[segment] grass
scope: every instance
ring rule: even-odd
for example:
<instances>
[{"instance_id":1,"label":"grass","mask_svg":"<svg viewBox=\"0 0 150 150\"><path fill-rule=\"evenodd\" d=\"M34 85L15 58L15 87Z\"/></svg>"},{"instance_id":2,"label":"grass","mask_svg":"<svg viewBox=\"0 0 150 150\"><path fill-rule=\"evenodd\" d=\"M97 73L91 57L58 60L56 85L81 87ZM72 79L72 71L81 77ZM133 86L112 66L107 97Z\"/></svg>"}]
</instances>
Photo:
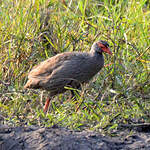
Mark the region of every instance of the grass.
<instances>
[{"instance_id":1,"label":"grass","mask_svg":"<svg viewBox=\"0 0 150 150\"><path fill-rule=\"evenodd\" d=\"M117 1L109 0L100 1L86 0L73 1L71 0L61 1L55 0L47 1L43 0L31 1L27 0L21 1L15 1L6 0L0 2L0 69L0 120L2 124L17 125L23 125L21 124L31 125L50 126L57 125L79 130L87 128L93 130L98 130L111 133L118 128L120 124L126 124L144 122L150 122L150 63L149 59L150 53L150 4L148 0L123 0ZM40 62L58 53L66 51L89 51L93 42L99 39L106 40L110 45L113 53L113 57L105 56L105 65L110 64L99 72L89 84L83 87L83 89L77 97L77 101L67 101L68 93L56 96L53 100L48 114L46 116L42 111L44 100L48 94L44 92L43 96L39 90L33 90L25 91L23 88L27 80L27 75L31 68Z\"/></svg>"}]
</instances>

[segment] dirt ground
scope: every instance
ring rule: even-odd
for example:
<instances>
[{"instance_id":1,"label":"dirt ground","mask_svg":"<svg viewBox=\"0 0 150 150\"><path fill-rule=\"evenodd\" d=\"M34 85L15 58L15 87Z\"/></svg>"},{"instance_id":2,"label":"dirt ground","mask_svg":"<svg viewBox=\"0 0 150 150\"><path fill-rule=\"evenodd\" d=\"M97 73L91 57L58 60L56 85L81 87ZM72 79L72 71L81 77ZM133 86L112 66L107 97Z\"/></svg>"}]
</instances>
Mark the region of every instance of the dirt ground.
<instances>
[{"instance_id":1,"label":"dirt ground","mask_svg":"<svg viewBox=\"0 0 150 150\"><path fill-rule=\"evenodd\" d=\"M91 131L81 131L83 132L69 130L69 129L57 127L43 128L38 127L34 126L24 127L10 127L2 125L0 127L0 150L130 150L134 149L141 150L150 150L150 132L136 132L129 136L121 136L121 134L117 137L111 137L103 136L99 133ZM121 133L124 135L130 133L126 130L125 130Z\"/></svg>"}]
</instances>

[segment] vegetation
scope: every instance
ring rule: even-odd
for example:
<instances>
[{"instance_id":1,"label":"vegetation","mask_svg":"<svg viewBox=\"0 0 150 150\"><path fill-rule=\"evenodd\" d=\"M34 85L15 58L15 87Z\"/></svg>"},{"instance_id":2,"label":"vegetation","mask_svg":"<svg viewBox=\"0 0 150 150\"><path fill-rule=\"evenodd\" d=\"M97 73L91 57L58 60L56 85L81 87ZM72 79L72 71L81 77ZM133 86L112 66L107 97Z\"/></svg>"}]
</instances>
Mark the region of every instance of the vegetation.
<instances>
[{"instance_id":1,"label":"vegetation","mask_svg":"<svg viewBox=\"0 0 150 150\"><path fill-rule=\"evenodd\" d=\"M64 0L61 1L57 0L43 0L29 1L31 0L17 1L6 0L0 2L0 91L0 120L2 124L17 125L31 125L50 126L57 125L79 130L87 128L110 133L118 128L120 124L131 124L143 122L150 122L150 63L149 59L150 53L150 4L148 0L109 0L105 0L101 1L97 0L78 0L80 1ZM105 67L93 79L90 83L84 86L82 91L80 91L80 95L76 94L76 99L68 100L69 92L57 96L51 101L51 105L49 111L46 115L43 112L43 105L48 93L37 90L24 90L23 87L27 80L27 75L31 68L40 62L58 53L66 51L89 51L92 43L99 39L106 40L110 45L113 55L112 57L105 55Z\"/></svg>"}]
</instances>

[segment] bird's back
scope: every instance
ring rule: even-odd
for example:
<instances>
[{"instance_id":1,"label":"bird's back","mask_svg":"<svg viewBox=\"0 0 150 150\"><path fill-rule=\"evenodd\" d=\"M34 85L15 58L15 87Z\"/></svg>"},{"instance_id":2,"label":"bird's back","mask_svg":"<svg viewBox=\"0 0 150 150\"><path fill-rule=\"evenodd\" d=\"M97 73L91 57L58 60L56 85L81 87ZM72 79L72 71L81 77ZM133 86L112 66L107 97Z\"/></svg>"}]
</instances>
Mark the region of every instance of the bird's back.
<instances>
[{"instance_id":1,"label":"bird's back","mask_svg":"<svg viewBox=\"0 0 150 150\"><path fill-rule=\"evenodd\" d=\"M38 65L32 69L28 76L29 80L25 86L25 88L40 88L56 92L58 90L62 91L63 93L64 86L66 86L72 83L72 81L83 83L88 81L102 68L104 64L104 60L102 55L100 56L93 56L93 55L89 53L73 52L64 52L66 53L59 54L46 60L47 61L42 62Z\"/></svg>"}]
</instances>

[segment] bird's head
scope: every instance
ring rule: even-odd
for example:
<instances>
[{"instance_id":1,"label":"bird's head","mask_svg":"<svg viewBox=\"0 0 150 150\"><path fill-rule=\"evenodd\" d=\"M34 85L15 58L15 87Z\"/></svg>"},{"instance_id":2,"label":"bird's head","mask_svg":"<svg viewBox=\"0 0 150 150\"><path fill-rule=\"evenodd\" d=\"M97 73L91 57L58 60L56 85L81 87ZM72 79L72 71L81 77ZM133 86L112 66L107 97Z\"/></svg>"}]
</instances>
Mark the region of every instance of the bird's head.
<instances>
[{"instance_id":1,"label":"bird's head","mask_svg":"<svg viewBox=\"0 0 150 150\"><path fill-rule=\"evenodd\" d=\"M104 52L109 54L112 55L112 52L110 51L109 44L105 41L100 40L96 42L94 42L94 44L92 46L91 50L92 54L93 52L96 53L94 52L101 54Z\"/></svg>"}]
</instances>

